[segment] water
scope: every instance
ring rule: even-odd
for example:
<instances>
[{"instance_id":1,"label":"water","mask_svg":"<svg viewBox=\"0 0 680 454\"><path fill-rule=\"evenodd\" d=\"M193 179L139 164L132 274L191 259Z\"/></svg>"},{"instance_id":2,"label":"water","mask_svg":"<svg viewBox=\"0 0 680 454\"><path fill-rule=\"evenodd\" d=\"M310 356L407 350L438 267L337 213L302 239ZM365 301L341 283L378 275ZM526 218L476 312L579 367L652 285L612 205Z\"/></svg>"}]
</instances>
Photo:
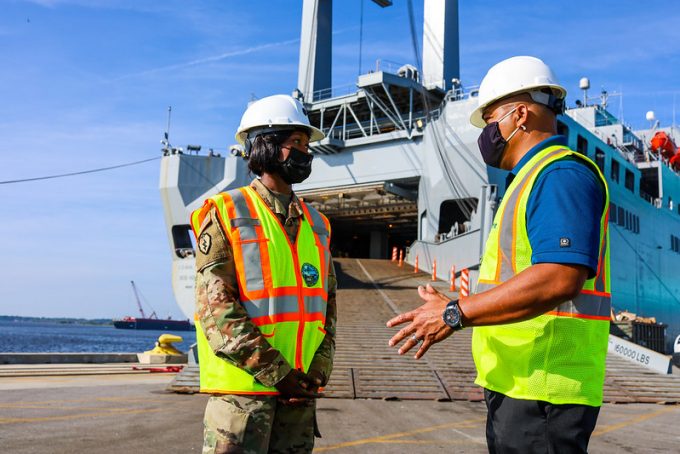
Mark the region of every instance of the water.
<instances>
[{"instance_id":1,"label":"water","mask_svg":"<svg viewBox=\"0 0 680 454\"><path fill-rule=\"evenodd\" d=\"M30 352L34 353L51 352L108 352L137 353L152 349L161 334L168 333L183 337L183 342L174 344L180 351L187 352L196 339L195 331L184 331L180 332L147 330L133 330L117 329L112 326L65 324L45 322L7 321L0 321L0 352Z\"/></svg>"}]
</instances>

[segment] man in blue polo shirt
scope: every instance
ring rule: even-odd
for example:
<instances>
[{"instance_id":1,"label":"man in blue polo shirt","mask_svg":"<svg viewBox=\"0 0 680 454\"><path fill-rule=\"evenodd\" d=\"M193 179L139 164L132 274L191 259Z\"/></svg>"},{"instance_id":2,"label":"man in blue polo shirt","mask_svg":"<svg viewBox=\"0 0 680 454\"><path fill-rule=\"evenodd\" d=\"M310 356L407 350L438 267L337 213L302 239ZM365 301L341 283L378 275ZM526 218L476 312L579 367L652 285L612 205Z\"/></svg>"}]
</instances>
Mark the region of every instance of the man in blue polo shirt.
<instances>
[{"instance_id":1,"label":"man in blue polo shirt","mask_svg":"<svg viewBox=\"0 0 680 454\"><path fill-rule=\"evenodd\" d=\"M599 247L600 217L603 210L605 199L604 187L596 173L578 158L565 157L548 165L538 176L537 180L529 196L527 207L527 224L529 240L532 248L531 263L563 263L583 265L589 269L588 277L596 276ZM553 146L567 147L567 140L565 136L554 135L533 146L520 160L510 173L506 181L506 190L522 167L540 151ZM559 243L554 238L560 238Z\"/></svg>"},{"instance_id":2,"label":"man in blue polo shirt","mask_svg":"<svg viewBox=\"0 0 680 454\"><path fill-rule=\"evenodd\" d=\"M478 143L483 158L488 166L509 170L506 191L496 213L481 263L477 293L460 301L452 301L429 286L417 290L425 303L418 309L400 315L387 322L388 327L410 322L389 341L392 347L406 338L398 353L403 354L418 345L417 358L422 357L429 348L464 327L474 326L472 351L477 370L476 383L484 388L488 412L486 433L489 452L518 453L538 452L585 453L597 420L602 399L610 313L609 254L607 228L608 194L605 179L593 162L568 148L564 137L556 135L556 117L563 109L566 92L547 65L535 57L514 57L503 61L491 68L480 85L478 103L470 118L473 125L483 128Z\"/></svg>"}]
</instances>

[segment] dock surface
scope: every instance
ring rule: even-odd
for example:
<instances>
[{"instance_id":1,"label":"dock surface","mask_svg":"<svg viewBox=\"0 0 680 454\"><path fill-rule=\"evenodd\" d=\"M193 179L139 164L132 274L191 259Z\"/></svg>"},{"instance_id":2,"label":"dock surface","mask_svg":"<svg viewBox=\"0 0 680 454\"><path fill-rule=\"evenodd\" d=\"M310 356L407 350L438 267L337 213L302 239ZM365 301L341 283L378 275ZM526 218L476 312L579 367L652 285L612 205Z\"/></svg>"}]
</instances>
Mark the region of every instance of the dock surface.
<instances>
[{"instance_id":1,"label":"dock surface","mask_svg":"<svg viewBox=\"0 0 680 454\"><path fill-rule=\"evenodd\" d=\"M208 396L200 394L181 394L165 391L175 374L143 374L97 375L71 377L51 376L0 378L0 441L2 453L15 454L52 453L56 454L89 453L95 454L140 453L156 454L201 452L202 434L202 416ZM323 438L317 439L315 452L352 453L406 453L413 454L437 452L486 453L484 430L486 410L483 402L418 400L390 401L379 399L339 399L324 398L318 401L318 419ZM590 453L630 452L643 453L677 452L677 422L680 417L680 407L675 405L643 404L604 404L596 430L591 440Z\"/></svg>"},{"instance_id":2,"label":"dock surface","mask_svg":"<svg viewBox=\"0 0 680 454\"><path fill-rule=\"evenodd\" d=\"M414 287L429 281L428 276L415 274L410 267L399 268L387 261L344 259L335 262L341 286L338 297L339 305L338 346L334 374L325 398L318 401L318 419L323 438L317 440L315 452L360 453L429 453L434 452L487 453L484 435L486 411L479 389L473 384L474 370L469 351L469 330L457 333L446 341L434 346L424 359L417 361L410 355L400 356L386 344L394 331L383 324L396 312L418 307L419 303ZM175 373L153 373L147 370L133 370L130 364L0 365L0 443L2 452L13 453L169 453L201 452L203 410L208 397L204 395L175 393L167 390L177 377ZM592 453L630 452L641 453L678 452L677 422L680 416L678 377L656 374L629 363L609 357L605 394L608 402L603 407L589 448Z\"/></svg>"}]
</instances>

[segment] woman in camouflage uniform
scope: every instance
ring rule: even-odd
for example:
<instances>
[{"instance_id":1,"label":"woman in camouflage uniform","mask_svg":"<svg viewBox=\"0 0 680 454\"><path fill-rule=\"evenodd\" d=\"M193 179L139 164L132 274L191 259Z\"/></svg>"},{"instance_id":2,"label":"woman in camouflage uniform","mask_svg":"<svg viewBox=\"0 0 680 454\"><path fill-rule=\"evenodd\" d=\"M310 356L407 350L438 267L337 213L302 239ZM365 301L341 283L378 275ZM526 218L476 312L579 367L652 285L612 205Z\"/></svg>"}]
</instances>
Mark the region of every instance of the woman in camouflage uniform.
<instances>
[{"instance_id":1,"label":"woman in camouflage uniform","mask_svg":"<svg viewBox=\"0 0 680 454\"><path fill-rule=\"evenodd\" d=\"M335 293L336 282L329 251L330 227L326 218L298 198L292 191L292 184L301 182L310 175L312 158L308 149L309 142L323 138L323 133L310 125L301 104L289 96L277 95L254 102L244 114L236 138L245 148L251 172L258 176L249 186L215 196L192 215L192 225L197 238L196 269L196 304L202 391L213 394L207 405L204 420L204 453L312 452L316 433L315 398L320 397L319 388L327 384L332 368L336 315ZM299 303L290 313L268 313L263 317L257 317L257 310L282 311L271 307L285 307L285 297L271 296L282 292L270 291L261 306L248 299L248 281L242 274L256 263L274 281L284 254L277 254L274 242L283 243L282 238L287 237L297 266L301 251L315 252L321 259L314 265L307 262L296 269ZM287 320L304 312L305 321L298 320L297 336L286 336L283 329L272 329L261 320ZM259 231L257 254L242 246L246 228ZM253 218L246 221L226 209L239 204L236 199L247 201ZM266 217L272 214L279 223L268 223ZM260 203L260 216L251 208ZM322 309L308 309L315 304ZM314 234L305 236L302 230L310 232ZM312 296L302 298L303 291ZM269 262L261 260L268 254ZM271 233L265 239L267 227Z\"/></svg>"}]
</instances>

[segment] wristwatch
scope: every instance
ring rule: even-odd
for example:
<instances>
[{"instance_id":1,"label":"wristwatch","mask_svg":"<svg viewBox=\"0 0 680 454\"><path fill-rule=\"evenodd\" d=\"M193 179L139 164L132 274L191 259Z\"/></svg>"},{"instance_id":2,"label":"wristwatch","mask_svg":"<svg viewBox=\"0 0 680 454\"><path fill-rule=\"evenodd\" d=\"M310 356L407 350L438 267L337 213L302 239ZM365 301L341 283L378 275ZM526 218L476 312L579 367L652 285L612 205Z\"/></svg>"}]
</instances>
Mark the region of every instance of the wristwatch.
<instances>
[{"instance_id":1,"label":"wristwatch","mask_svg":"<svg viewBox=\"0 0 680 454\"><path fill-rule=\"evenodd\" d=\"M447 305L443 313L443 319L444 323L455 331L462 330L463 328L460 309L459 310L458 300L451 300Z\"/></svg>"}]
</instances>

